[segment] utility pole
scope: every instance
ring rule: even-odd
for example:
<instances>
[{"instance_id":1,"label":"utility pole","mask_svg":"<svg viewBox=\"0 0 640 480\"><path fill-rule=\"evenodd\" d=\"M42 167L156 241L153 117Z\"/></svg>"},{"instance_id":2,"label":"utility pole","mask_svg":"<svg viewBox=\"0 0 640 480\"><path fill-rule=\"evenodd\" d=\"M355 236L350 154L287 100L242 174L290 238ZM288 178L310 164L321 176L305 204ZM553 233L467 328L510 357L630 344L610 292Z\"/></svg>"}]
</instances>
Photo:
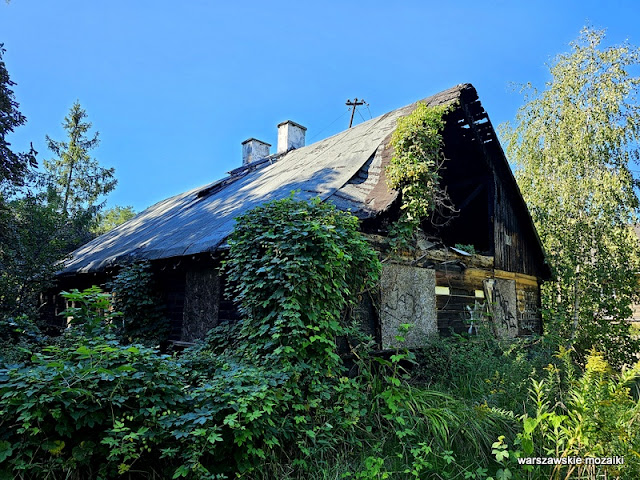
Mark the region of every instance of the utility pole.
<instances>
[{"instance_id":1,"label":"utility pole","mask_svg":"<svg viewBox=\"0 0 640 480\"><path fill-rule=\"evenodd\" d=\"M364 99L358 100L357 96L353 102L349 99L346 102L346 106L351 107L352 107L352 111L349 126L351 129L357 105L358 106L360 106L365 104L365 103Z\"/></svg>"}]
</instances>

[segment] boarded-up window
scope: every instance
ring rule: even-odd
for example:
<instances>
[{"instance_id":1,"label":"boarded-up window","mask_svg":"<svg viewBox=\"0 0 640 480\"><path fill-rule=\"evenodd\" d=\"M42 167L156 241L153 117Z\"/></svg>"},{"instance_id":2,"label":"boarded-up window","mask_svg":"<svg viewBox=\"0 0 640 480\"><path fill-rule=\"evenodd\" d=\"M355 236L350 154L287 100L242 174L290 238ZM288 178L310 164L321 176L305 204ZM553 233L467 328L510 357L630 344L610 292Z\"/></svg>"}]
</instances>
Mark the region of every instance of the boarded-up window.
<instances>
[{"instance_id":1,"label":"boarded-up window","mask_svg":"<svg viewBox=\"0 0 640 480\"><path fill-rule=\"evenodd\" d=\"M507 279L489 279L485 281L485 288L488 294L489 307L493 315L493 320L498 332L502 336L512 338L517 337L519 332L518 325L518 317L516 287L516 281Z\"/></svg>"},{"instance_id":2,"label":"boarded-up window","mask_svg":"<svg viewBox=\"0 0 640 480\"><path fill-rule=\"evenodd\" d=\"M436 308L435 299L435 271L430 269L400 265L385 265L382 272L381 283L381 309L380 314L382 348L391 348L403 346L410 347L423 347L428 336L437 332ZM406 341L400 344L395 338L402 324L410 324L413 326L405 336Z\"/></svg>"},{"instance_id":3,"label":"boarded-up window","mask_svg":"<svg viewBox=\"0 0 640 480\"><path fill-rule=\"evenodd\" d=\"M192 341L204 338L209 330L217 325L219 316L220 284L219 277L215 269L207 269L203 270L191 270L187 272L186 279L182 333L182 341Z\"/></svg>"}]
</instances>

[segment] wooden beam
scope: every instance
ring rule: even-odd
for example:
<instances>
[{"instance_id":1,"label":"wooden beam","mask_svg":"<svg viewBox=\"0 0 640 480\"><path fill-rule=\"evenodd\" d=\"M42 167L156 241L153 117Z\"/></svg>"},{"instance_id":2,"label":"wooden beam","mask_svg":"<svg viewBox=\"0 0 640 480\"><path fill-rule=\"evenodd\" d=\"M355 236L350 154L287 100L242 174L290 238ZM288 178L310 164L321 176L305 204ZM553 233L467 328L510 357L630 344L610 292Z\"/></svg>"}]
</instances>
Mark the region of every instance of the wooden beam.
<instances>
[{"instance_id":1,"label":"wooden beam","mask_svg":"<svg viewBox=\"0 0 640 480\"><path fill-rule=\"evenodd\" d=\"M461 211L475 199L485 186L484 184L479 184L458 206L457 204L456 208Z\"/></svg>"}]
</instances>

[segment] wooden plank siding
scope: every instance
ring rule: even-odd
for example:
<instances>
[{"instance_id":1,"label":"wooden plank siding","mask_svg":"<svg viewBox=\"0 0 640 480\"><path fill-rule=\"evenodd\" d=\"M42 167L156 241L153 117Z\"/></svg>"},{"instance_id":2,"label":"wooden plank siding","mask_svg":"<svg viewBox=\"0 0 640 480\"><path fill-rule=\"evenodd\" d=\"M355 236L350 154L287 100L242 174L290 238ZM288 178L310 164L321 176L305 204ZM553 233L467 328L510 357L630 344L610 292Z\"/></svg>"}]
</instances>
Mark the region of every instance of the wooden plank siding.
<instances>
[{"instance_id":1,"label":"wooden plank siding","mask_svg":"<svg viewBox=\"0 0 640 480\"><path fill-rule=\"evenodd\" d=\"M500 178L496 174L495 179L495 201L494 205L495 213L494 227L495 243L495 266L502 270L521 273L534 276L541 275L536 266L538 262L533 253L535 251L532 247L530 238L526 233L521 221L514 210L512 202L505 198L510 196Z\"/></svg>"},{"instance_id":2,"label":"wooden plank siding","mask_svg":"<svg viewBox=\"0 0 640 480\"><path fill-rule=\"evenodd\" d=\"M498 308L511 310L517 326L517 334L521 336L542 333L542 328L540 304L539 282L537 278L529 275L495 269L473 268L453 268L447 264L436 266L436 287L448 287L448 295L436 295L436 302L438 329L442 335L459 334L466 333L469 329L471 317L470 310L476 309L486 315L485 320L492 321L491 313ZM516 304L509 307L497 304L494 298L494 304L489 304L486 280L497 279L512 281L515 289L516 297ZM496 329L500 330L501 326L497 320L494 323Z\"/></svg>"}]
</instances>

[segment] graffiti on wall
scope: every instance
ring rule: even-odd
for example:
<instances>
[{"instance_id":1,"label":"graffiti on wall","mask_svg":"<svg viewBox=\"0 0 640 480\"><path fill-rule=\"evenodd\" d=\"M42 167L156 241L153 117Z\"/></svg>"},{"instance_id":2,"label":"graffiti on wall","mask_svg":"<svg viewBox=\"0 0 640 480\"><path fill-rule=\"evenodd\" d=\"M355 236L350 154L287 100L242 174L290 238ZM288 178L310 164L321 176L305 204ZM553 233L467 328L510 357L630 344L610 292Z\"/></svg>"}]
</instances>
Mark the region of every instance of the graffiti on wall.
<instances>
[{"instance_id":1,"label":"graffiti on wall","mask_svg":"<svg viewBox=\"0 0 640 480\"><path fill-rule=\"evenodd\" d=\"M500 334L504 336L514 337L518 335L517 301L515 281L504 279L488 279L484 281L484 286L490 308L493 314L493 318L495 326Z\"/></svg>"},{"instance_id":2,"label":"graffiti on wall","mask_svg":"<svg viewBox=\"0 0 640 480\"><path fill-rule=\"evenodd\" d=\"M383 348L402 346L411 347L423 345L428 335L437 332L435 297L435 271L429 269L399 265L384 265L381 280L381 307L380 311L381 329L381 337ZM413 325L405 336L405 342L398 342L397 337L405 324Z\"/></svg>"},{"instance_id":3,"label":"graffiti on wall","mask_svg":"<svg viewBox=\"0 0 640 480\"><path fill-rule=\"evenodd\" d=\"M540 311L538 305L538 294L536 289L523 289L518 291L519 314L520 318L520 329L527 333L532 333L539 330L540 318Z\"/></svg>"}]
</instances>

